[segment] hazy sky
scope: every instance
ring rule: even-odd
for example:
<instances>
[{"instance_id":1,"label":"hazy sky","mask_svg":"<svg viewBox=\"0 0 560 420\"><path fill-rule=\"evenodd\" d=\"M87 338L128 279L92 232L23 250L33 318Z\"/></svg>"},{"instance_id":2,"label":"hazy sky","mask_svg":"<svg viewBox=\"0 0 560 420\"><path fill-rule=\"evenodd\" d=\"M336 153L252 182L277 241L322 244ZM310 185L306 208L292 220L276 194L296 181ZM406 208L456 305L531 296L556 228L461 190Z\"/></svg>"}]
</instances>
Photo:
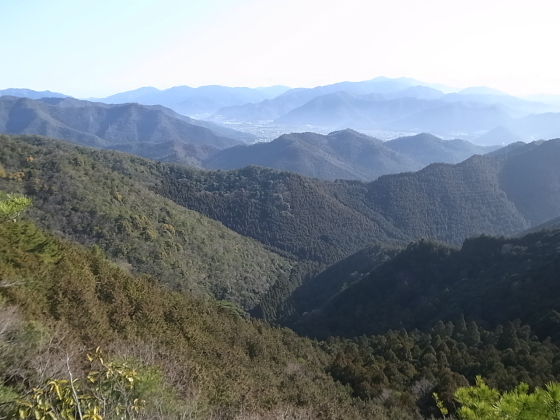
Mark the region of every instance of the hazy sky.
<instances>
[{"instance_id":1,"label":"hazy sky","mask_svg":"<svg viewBox=\"0 0 560 420\"><path fill-rule=\"evenodd\" d=\"M379 76L408 77L460 87L487 85L514 94L551 93L560 95L560 56L558 52L558 20L560 5L554 0L189 0L0 0L0 89L16 87L56 91L80 97L101 96L145 86L164 88L179 85L197 86L211 84L252 87L282 84L294 87L310 87L347 80L354 81L367 80Z\"/></svg>"}]
</instances>

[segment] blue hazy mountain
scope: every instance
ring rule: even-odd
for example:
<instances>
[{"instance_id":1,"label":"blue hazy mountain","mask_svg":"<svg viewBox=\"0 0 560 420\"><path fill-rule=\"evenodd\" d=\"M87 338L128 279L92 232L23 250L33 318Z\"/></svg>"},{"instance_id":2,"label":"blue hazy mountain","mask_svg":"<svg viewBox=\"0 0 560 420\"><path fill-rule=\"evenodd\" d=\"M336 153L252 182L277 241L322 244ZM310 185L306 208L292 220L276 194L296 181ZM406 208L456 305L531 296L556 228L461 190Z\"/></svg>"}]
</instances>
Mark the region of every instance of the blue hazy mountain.
<instances>
[{"instance_id":1,"label":"blue hazy mountain","mask_svg":"<svg viewBox=\"0 0 560 420\"><path fill-rule=\"evenodd\" d=\"M294 125L293 124L360 128L376 128L383 124L412 115L418 112L439 106L444 106L445 103L407 97L389 100L384 100L384 95L374 94L355 96L344 91L338 91L333 93L319 96L297 108L276 119L274 123Z\"/></svg>"},{"instance_id":2,"label":"blue hazy mountain","mask_svg":"<svg viewBox=\"0 0 560 420\"><path fill-rule=\"evenodd\" d=\"M110 97L95 99L102 102L115 104L120 103L134 102L146 105L162 105L172 109L177 112L186 115L200 115L212 113L223 107L259 102L276 96L276 92L284 91L286 87L276 86L253 89L244 87L230 87L215 85L194 88L187 86L178 86L163 90L152 87L146 87L109 96Z\"/></svg>"},{"instance_id":3,"label":"blue hazy mountain","mask_svg":"<svg viewBox=\"0 0 560 420\"><path fill-rule=\"evenodd\" d=\"M427 86L436 89L435 87L413 79L405 78L392 79L384 77L379 77L371 80L358 82L343 82L312 88L302 88L292 89L273 99L251 104L223 108L218 111L210 118L217 121L241 121L254 122L266 120L274 120L284 115L290 111L321 95L329 94L341 91L354 95L376 94L385 95L394 93L417 86Z\"/></svg>"},{"instance_id":4,"label":"blue hazy mountain","mask_svg":"<svg viewBox=\"0 0 560 420\"><path fill-rule=\"evenodd\" d=\"M240 144L241 140L228 137L203 126L193 123L194 120L188 119L160 106L146 106L132 103L122 104L107 104L76 100L71 98L45 98L40 100L3 96L0 100L0 132L12 134L38 134L98 148L114 148L147 157L159 159L167 155L166 161L182 161L186 163L196 163L222 148ZM179 159L189 153L195 153L188 159ZM151 155L149 151L157 151L157 155ZM172 155L178 158L173 160Z\"/></svg>"},{"instance_id":5,"label":"blue hazy mountain","mask_svg":"<svg viewBox=\"0 0 560 420\"><path fill-rule=\"evenodd\" d=\"M384 175L418 170L432 163L438 162L447 163L458 163L476 154L484 154L497 149L493 147L480 147L463 140L443 140L425 133L414 136L400 138L386 142L352 130L347 129L324 135L313 133L294 133L283 135L270 142L236 146L218 151L203 163L207 169L236 169L251 165L256 165L275 169L292 171L306 176L328 180L343 179L373 180Z\"/></svg>"},{"instance_id":6,"label":"blue hazy mountain","mask_svg":"<svg viewBox=\"0 0 560 420\"><path fill-rule=\"evenodd\" d=\"M470 87L463 89L458 92L459 94L468 95L474 94L475 95L498 95L509 96L508 94L499 90L484 86L477 86L475 87Z\"/></svg>"},{"instance_id":7,"label":"blue hazy mountain","mask_svg":"<svg viewBox=\"0 0 560 420\"><path fill-rule=\"evenodd\" d=\"M480 145L506 145L519 142L526 142L531 140L531 138L515 132L513 130L501 125L500 125L482 135L474 140L473 142Z\"/></svg>"},{"instance_id":8,"label":"blue hazy mountain","mask_svg":"<svg viewBox=\"0 0 560 420\"><path fill-rule=\"evenodd\" d=\"M29 89L19 88L10 88L8 89L0 90L0 96L8 96L23 97L33 99L39 99L47 97L50 98L54 97L55 98L63 98L69 96L61 93L53 92L48 90L44 91L37 91Z\"/></svg>"}]
</instances>

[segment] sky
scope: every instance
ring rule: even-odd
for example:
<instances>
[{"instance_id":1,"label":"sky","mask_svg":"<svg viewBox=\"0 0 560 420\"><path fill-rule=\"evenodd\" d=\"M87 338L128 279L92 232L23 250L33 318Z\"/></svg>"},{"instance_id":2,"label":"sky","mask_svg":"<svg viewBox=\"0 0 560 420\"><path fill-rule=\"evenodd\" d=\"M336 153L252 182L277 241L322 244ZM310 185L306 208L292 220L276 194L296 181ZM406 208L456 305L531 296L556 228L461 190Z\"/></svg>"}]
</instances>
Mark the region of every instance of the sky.
<instances>
[{"instance_id":1,"label":"sky","mask_svg":"<svg viewBox=\"0 0 560 420\"><path fill-rule=\"evenodd\" d=\"M488 86L515 95L560 94L560 61L557 24L560 8L556 0L181 0L0 0L0 89L21 88L59 92L81 98L100 97L145 86L163 89L178 85L199 86L212 84L254 87L282 84L292 87L311 87L344 81L361 81L379 77L409 77L432 83L440 83L455 87Z\"/></svg>"}]
</instances>

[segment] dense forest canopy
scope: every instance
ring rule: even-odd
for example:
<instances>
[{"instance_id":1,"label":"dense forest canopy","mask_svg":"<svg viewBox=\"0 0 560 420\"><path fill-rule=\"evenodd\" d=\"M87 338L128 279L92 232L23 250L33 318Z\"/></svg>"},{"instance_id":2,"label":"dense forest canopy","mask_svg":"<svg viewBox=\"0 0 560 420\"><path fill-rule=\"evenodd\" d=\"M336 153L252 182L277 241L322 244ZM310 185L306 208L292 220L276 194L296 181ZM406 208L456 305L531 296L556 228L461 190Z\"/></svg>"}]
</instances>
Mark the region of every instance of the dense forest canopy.
<instances>
[{"instance_id":1,"label":"dense forest canopy","mask_svg":"<svg viewBox=\"0 0 560 420\"><path fill-rule=\"evenodd\" d=\"M20 418L29 419L40 395L50 398L44 415L65 406L77 420L75 401L82 401L92 411L103 398L131 418L252 419L418 419L448 415L468 419L501 412L476 414L473 407L529 401L550 401L560 378L560 305L557 299L560 239L556 218L560 212L558 141L518 146L505 153L475 157L457 165L432 165L419 172L387 176L373 182L312 180L293 173L252 167L229 171L207 171L147 160L116 152L94 150L36 136L0 136L0 372L0 417L13 418L15 409L22 408ZM86 381L94 369L135 378L128 387L113 388L123 376L112 376L116 382ZM65 400L52 393L54 385L67 394L70 373L84 398ZM528 415L547 416L545 408L538 412L527 408ZM550 220L539 229L524 230Z\"/></svg>"}]
</instances>

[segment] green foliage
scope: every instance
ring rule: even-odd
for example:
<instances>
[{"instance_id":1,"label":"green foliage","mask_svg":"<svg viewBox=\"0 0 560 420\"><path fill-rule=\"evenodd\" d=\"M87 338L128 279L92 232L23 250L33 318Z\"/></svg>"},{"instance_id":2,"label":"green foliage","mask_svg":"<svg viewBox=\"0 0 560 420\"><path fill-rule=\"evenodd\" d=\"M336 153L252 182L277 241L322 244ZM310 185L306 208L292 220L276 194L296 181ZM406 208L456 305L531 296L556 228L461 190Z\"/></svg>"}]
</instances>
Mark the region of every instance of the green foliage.
<instances>
[{"instance_id":1,"label":"green foliage","mask_svg":"<svg viewBox=\"0 0 560 420\"><path fill-rule=\"evenodd\" d=\"M489 387L480 376L476 378L476 386L460 388L455 392L455 398L461 405L458 411L460 418L466 420L501 420L505 419L520 420L560 420L560 384L551 382L547 384L545 388L536 388L531 394L529 385L522 382L511 391L502 393Z\"/></svg>"},{"instance_id":2,"label":"green foliage","mask_svg":"<svg viewBox=\"0 0 560 420\"><path fill-rule=\"evenodd\" d=\"M19 217L21 213L31 205L32 201L29 197L7 194L6 198L2 199L0 191L0 224L10 220L16 221L14 220Z\"/></svg>"},{"instance_id":3,"label":"green foliage","mask_svg":"<svg viewBox=\"0 0 560 420\"><path fill-rule=\"evenodd\" d=\"M138 382L138 392L145 390L146 411L164 418L189 415L192 419L232 418L243 413L265 413L287 407L309 411L313 416L328 419L347 419L384 418L386 410L373 402L362 402L352 397L350 389L338 383L326 372L330 357L318 343L298 336L289 330L272 328L263 322L240 317L231 306L167 290L151 278L134 276L105 260L102 255L44 234L42 238L49 243L39 249L32 245L39 233L21 235L33 226L21 223L0 225L0 278L14 280L9 286L0 288L5 307L13 308L20 314L20 324L14 323L5 339L8 344L0 356L0 378L17 386L16 392L25 394L34 388L43 389L46 378L64 379L66 352L100 345L107 349L114 363L125 362L137 372L139 377L152 379ZM80 384L88 376L89 368L74 364L71 368ZM44 258L43 249L57 249L58 259ZM128 360L137 360L142 370Z\"/></svg>"},{"instance_id":4,"label":"green foliage","mask_svg":"<svg viewBox=\"0 0 560 420\"><path fill-rule=\"evenodd\" d=\"M529 328L517 322L512 323L518 342L517 349L501 349L497 344L505 331L501 325L491 332L477 326L481 342L473 344L468 335L460 334L463 322L459 321L454 324L438 322L428 334L417 331L390 331L382 335L356 338L352 340L328 338L325 348L333 357L328 371L335 379L351 387L355 396L366 399L380 398L388 392L400 392L401 399L393 404L408 406L412 410L417 408L426 415L440 415L432 395L435 391L444 405L450 412L454 412L456 406L453 396L457 388L473 383L477 375L483 375L491 386L503 391L509 391L522 382L527 382L532 389L560 379L560 347L547 340L539 341Z\"/></svg>"},{"instance_id":5,"label":"green foliage","mask_svg":"<svg viewBox=\"0 0 560 420\"><path fill-rule=\"evenodd\" d=\"M356 336L364 334L380 334L390 329L419 329L424 331L432 327L440 320L444 323L458 320L462 314L466 320L463 331L457 333L467 337L468 345L475 345L481 339L470 320L489 329L503 323L505 330L498 347L516 349L515 339L508 322L517 319L531 326L542 339L548 336L560 341L560 318L555 315L560 285L556 280L560 264L560 231L549 230L514 238L480 236L467 240L460 249L429 241L414 242L393 257L376 266L344 290L325 297L314 308L306 307L307 314L291 325L299 331L321 338L331 335ZM309 287L301 287L307 297L322 294L321 282L310 281ZM364 256L362 264L366 267L376 261L375 257Z\"/></svg>"},{"instance_id":6,"label":"green foliage","mask_svg":"<svg viewBox=\"0 0 560 420\"><path fill-rule=\"evenodd\" d=\"M146 403L137 396L138 382L142 380L138 377L138 373L126 363L106 362L99 348L92 355L88 355L88 360L92 363L84 379L74 379L69 364L68 369L69 379L49 379L41 387L35 388L22 398L14 400L14 409L19 419L24 420L102 420L107 419L134 420Z\"/></svg>"},{"instance_id":7,"label":"green foliage","mask_svg":"<svg viewBox=\"0 0 560 420\"><path fill-rule=\"evenodd\" d=\"M292 263L265 249L261 244L229 230L220 223L180 206L150 191L160 165L146 160L112 152L101 152L35 137L22 138L1 136L0 163L10 171L22 171L22 181L0 178L0 188L11 193L24 193L33 199L33 208L26 214L42 227L89 246L96 245L116 264L137 273L145 273L154 275L174 290L231 300L241 305L245 310L253 308L276 280L289 276Z\"/></svg>"},{"instance_id":8,"label":"green foliage","mask_svg":"<svg viewBox=\"0 0 560 420\"><path fill-rule=\"evenodd\" d=\"M436 403L436 405L440 412L444 417L449 413L448 409L446 408L443 402L439 396L435 391L432 395Z\"/></svg>"}]
</instances>

